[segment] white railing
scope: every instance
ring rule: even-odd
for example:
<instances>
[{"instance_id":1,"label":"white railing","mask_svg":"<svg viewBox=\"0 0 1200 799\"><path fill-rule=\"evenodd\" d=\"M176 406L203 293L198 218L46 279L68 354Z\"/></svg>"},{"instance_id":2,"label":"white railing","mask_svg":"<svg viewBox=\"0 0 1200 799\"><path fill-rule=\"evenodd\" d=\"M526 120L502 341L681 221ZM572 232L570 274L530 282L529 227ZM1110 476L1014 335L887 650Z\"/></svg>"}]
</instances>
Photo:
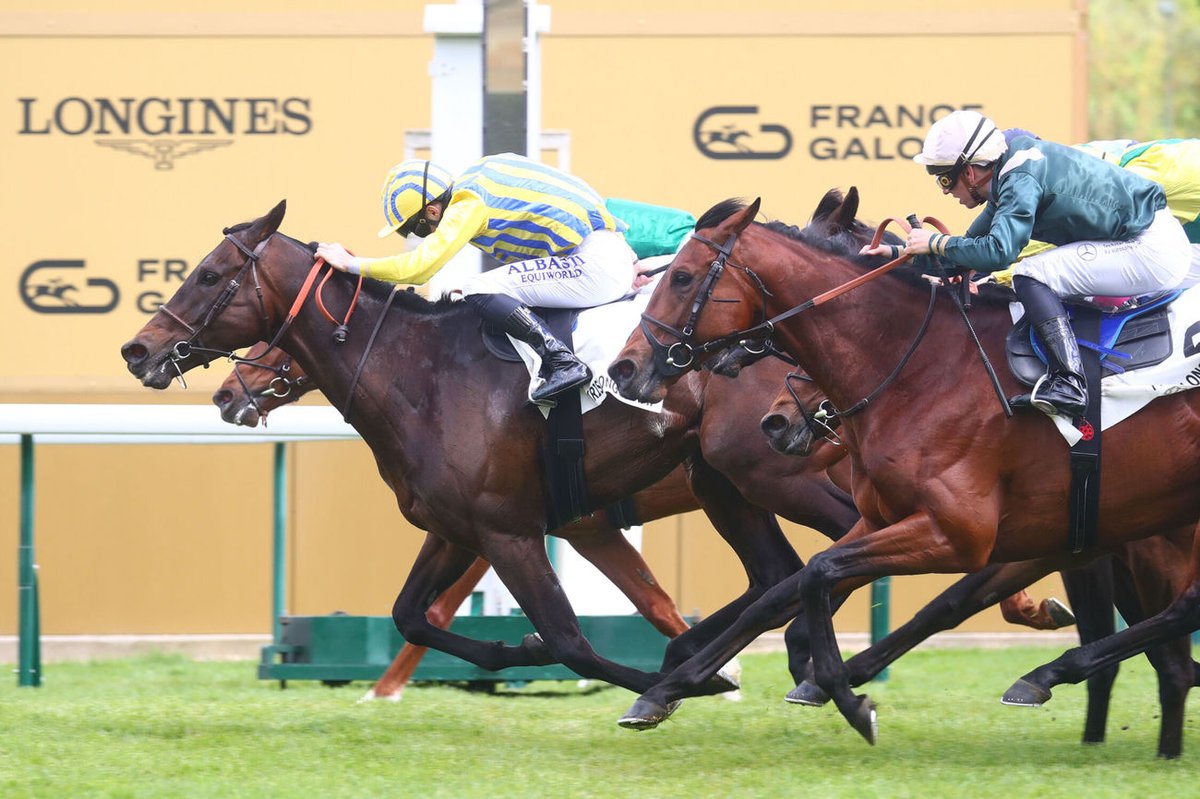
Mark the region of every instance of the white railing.
<instances>
[{"instance_id":1,"label":"white railing","mask_svg":"<svg viewBox=\"0 0 1200 799\"><path fill-rule=\"evenodd\" d=\"M285 442L321 441L359 439L357 432L343 421L336 409L326 406L285 406L272 411L270 428L239 428L222 421L215 406L160 405L0 404L0 444L19 444L21 449L20 536L18 555L19 611L18 655L18 686L37 686L41 684L40 619L36 557L34 553L34 525L36 498L34 459L35 444L185 444L275 443L275 504L273 584L273 622L275 642L279 641L279 620L284 614L283 600L285 528L284 476Z\"/></svg>"}]
</instances>

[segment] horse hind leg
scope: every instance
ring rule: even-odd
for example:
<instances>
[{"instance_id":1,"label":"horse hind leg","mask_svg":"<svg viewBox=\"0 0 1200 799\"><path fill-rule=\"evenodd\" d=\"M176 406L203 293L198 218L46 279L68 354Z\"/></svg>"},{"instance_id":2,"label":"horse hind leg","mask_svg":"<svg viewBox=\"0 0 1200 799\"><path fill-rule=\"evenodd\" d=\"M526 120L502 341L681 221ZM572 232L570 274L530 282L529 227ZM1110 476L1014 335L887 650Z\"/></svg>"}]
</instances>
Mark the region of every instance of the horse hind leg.
<instances>
[{"instance_id":1,"label":"horse hind leg","mask_svg":"<svg viewBox=\"0 0 1200 799\"><path fill-rule=\"evenodd\" d=\"M398 701L428 648L405 643L385 672L359 701L363 702L377 700ZM456 611L479 582L489 567L488 561L477 557L466 572L429 607L426 616L429 622L440 629L446 629L450 624Z\"/></svg>"},{"instance_id":2,"label":"horse hind leg","mask_svg":"<svg viewBox=\"0 0 1200 799\"><path fill-rule=\"evenodd\" d=\"M1114 562L1112 556L1105 556L1086 566L1062 571L1061 575L1068 598L1076 612L1077 633L1081 644L1088 644L1113 634L1116 629L1114 614ZM1087 678L1087 707L1082 742L1086 744L1104 743L1112 690L1120 666L1114 665L1097 672Z\"/></svg>"}]
</instances>

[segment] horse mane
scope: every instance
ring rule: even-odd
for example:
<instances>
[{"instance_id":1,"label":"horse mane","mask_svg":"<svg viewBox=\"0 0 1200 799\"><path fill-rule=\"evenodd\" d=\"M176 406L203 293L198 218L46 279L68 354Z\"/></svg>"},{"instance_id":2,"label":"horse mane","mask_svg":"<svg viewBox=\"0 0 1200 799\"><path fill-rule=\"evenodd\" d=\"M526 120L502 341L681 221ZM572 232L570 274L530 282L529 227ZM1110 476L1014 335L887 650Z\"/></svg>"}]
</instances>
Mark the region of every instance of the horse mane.
<instances>
[{"instance_id":1,"label":"horse mane","mask_svg":"<svg viewBox=\"0 0 1200 799\"><path fill-rule=\"evenodd\" d=\"M803 228L778 220L752 223L783 237L840 257L868 271L887 263L888 257L859 255L859 250L873 235L876 226L855 218L850 228L843 228L831 234L825 222L841 204L844 198L841 191L835 188L825 194L807 225ZM747 206L743 199L729 198L718 203L701 215L695 226L696 231L716 226ZM972 298L983 304L1005 307L1016 298L1013 291L993 283L979 285L979 293ZM893 277L915 287L927 289L928 284L916 264L909 263L891 271L884 277ZM903 238L886 230L881 241L886 244L903 245ZM951 287L941 287L938 292L945 293Z\"/></svg>"}]
</instances>

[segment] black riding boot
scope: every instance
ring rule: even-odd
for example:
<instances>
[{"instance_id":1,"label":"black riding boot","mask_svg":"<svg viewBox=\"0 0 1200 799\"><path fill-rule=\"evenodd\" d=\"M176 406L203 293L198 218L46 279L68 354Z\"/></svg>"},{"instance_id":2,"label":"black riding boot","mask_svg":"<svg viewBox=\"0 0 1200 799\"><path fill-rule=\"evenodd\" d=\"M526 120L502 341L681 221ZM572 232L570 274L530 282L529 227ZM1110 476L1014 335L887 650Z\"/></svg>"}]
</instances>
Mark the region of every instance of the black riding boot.
<instances>
[{"instance_id":1,"label":"black riding boot","mask_svg":"<svg viewBox=\"0 0 1200 799\"><path fill-rule=\"evenodd\" d=\"M1014 397L1009 401L1014 407L1031 406L1048 414L1058 412L1073 418L1083 416L1086 411L1088 398L1086 381L1077 341L1061 302L1051 289L1039 281L1023 276L1014 278L1014 287L1029 319L1042 344L1048 364L1048 374L1032 392Z\"/></svg>"},{"instance_id":2,"label":"black riding boot","mask_svg":"<svg viewBox=\"0 0 1200 799\"><path fill-rule=\"evenodd\" d=\"M592 376L587 366L558 339L531 310L515 299L501 294L469 295L463 299L474 306L485 320L495 325L503 332L531 346L543 361L539 375L545 382L531 394L534 401L542 401L561 393L588 383Z\"/></svg>"}]
</instances>

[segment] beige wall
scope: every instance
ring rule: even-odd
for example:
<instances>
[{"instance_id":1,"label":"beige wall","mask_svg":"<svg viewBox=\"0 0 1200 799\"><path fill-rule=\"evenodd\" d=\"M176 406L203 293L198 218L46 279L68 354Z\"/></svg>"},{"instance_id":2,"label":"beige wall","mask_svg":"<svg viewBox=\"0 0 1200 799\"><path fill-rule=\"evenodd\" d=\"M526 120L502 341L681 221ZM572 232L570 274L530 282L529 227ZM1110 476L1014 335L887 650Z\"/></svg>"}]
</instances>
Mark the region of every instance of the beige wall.
<instances>
[{"instance_id":1,"label":"beige wall","mask_svg":"<svg viewBox=\"0 0 1200 799\"><path fill-rule=\"evenodd\" d=\"M0 108L0 166L10 190L0 194L0 218L6 219L7 288L0 292L0 402L204 403L225 372L219 368L189 375L190 392L141 390L125 371L117 351L177 283L163 268L188 269L220 240L220 227L261 215L282 197L290 202L283 230L300 239L340 240L363 255L386 255L388 244L375 239L378 186L384 170L401 157L404 132L429 126L431 38L421 31L422 2L383 2L213 2L202 12L164 11L158 2L30 2L13 1L0 10ZM569 131L573 169L606 194L684 207L697 214L725 196L762 196L767 216L802 222L826 188L859 185L866 218L927 212L958 228L967 222L906 159L935 107L977 104L1003 124L1032 128L1051 138L1080 141L1083 135L1082 15L1075 0L991 3L915 2L908 17L887 2L851 1L824 12L817 3L771 2L647 2L591 3L552 3L551 32L543 39L543 128ZM45 633L262 632L270 623L271 446L137 446L40 446L36 529ZM405 524L361 444L289 445L289 610L386 614L423 536ZM699 516L650 524L645 539L646 556L685 611L709 612L742 589L740 567ZM745 129L752 149L774 150L783 139L760 126L786 126L793 149L779 159L722 160L706 157L692 141L698 117L715 106L756 106L758 114L714 114L702 130ZM110 280L121 296L107 313L46 313L59 302L46 295L21 302L19 278L32 263L82 260L83 268L44 268L30 280L49 292L70 282L77 288L63 295L84 306L107 304L113 292L87 279ZM18 449L5 445L0 457L0 552L17 552ZM102 133L97 100L156 98L170 99L170 122L161 103L147 102L149 130L122 132L110 116ZM198 98L238 98L234 131L204 133ZM15 559L0 557L0 635L16 629ZM892 591L896 619L945 580L905 578ZM157 161L145 153L165 139L219 145ZM805 558L824 545L811 531L792 527L790 534ZM866 629L866 599L847 608L842 629ZM995 616L975 624L999 627Z\"/></svg>"}]
</instances>

